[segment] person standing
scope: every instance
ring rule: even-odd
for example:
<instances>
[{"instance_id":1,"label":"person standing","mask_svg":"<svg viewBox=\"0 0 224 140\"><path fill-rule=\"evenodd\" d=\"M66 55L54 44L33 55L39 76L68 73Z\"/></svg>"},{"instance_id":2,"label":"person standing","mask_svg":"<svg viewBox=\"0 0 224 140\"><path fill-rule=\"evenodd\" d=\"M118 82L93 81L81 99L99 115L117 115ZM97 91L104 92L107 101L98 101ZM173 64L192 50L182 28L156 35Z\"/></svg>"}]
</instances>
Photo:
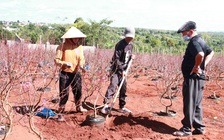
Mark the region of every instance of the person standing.
<instances>
[{"instance_id":1,"label":"person standing","mask_svg":"<svg viewBox=\"0 0 224 140\"><path fill-rule=\"evenodd\" d=\"M214 54L213 50L210 48L197 32L196 29L196 23L193 21L189 21L182 25L177 32L178 33L182 33L183 38L185 41L189 41L183 59L181 67L182 73L184 78L183 85L182 93L183 97L183 109L184 117L181 122L183 126L179 130L174 132L173 135L178 136L186 136L191 135L204 134L205 132L205 126L202 122L203 117L202 102L204 86L205 74L205 68L212 58ZM191 129L193 126L194 130L192 132Z\"/></svg>"},{"instance_id":2,"label":"person standing","mask_svg":"<svg viewBox=\"0 0 224 140\"><path fill-rule=\"evenodd\" d=\"M67 103L69 96L69 86L70 88L71 86L74 97L74 99L76 107L76 111L81 112L83 112L88 111L81 106L82 88L82 78L80 73L80 69L84 72L83 66L85 63L84 55L83 50L83 46L81 45L83 41L86 36L81 31L74 27L72 27L62 36L63 40L63 44L62 42L58 47L56 51L56 55L55 60L56 65L60 67L59 84L60 93L59 95L60 97L58 113L59 111L58 120L59 121L64 121L64 117L62 115L65 109L65 104Z\"/></svg>"},{"instance_id":3,"label":"person standing","mask_svg":"<svg viewBox=\"0 0 224 140\"><path fill-rule=\"evenodd\" d=\"M117 88L118 85L119 87L123 77L124 77L127 75L126 68L127 70L128 62L132 59L134 59L135 55L132 54L133 46L133 45L132 41L135 35L135 29L132 27L129 27L125 28L125 38L121 40L116 44L114 54L112 58L111 66L111 70L110 85L109 85L105 95L105 98L103 102L104 103L104 107L100 111L104 114L108 114L109 112L108 105L113 97ZM125 98L126 100L127 95L126 94L126 77L125 79L122 86L121 84L121 87L119 95L119 107L120 107L119 111L121 112L125 112L129 113L131 112L129 109L125 108L124 107L126 103Z\"/></svg>"}]
</instances>

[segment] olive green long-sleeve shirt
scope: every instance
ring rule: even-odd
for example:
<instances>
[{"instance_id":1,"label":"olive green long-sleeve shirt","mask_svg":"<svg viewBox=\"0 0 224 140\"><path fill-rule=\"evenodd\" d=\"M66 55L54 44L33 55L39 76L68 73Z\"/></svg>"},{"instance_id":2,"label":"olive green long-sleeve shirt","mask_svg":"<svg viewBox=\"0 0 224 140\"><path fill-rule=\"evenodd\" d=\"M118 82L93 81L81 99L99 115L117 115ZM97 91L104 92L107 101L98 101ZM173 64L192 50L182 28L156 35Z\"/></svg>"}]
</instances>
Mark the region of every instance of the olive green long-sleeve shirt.
<instances>
[{"instance_id":1,"label":"olive green long-sleeve shirt","mask_svg":"<svg viewBox=\"0 0 224 140\"><path fill-rule=\"evenodd\" d=\"M84 55L83 51L83 47L84 46L80 45L78 47L66 42L58 46L57 50L56 48L56 53L55 62L57 66L61 67L62 71L73 73L77 72L79 69L79 67L84 65L85 63ZM68 62L72 64L72 66L71 67L67 67L66 64Z\"/></svg>"}]
</instances>

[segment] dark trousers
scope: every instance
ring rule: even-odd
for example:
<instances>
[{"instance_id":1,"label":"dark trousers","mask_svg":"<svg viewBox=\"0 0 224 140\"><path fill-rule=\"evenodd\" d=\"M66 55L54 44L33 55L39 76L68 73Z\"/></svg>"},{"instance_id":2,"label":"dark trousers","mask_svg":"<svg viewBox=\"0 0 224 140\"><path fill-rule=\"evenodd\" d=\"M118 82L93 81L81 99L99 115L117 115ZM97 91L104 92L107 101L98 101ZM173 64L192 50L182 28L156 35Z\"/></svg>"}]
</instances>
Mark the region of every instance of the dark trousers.
<instances>
[{"instance_id":1,"label":"dark trousers","mask_svg":"<svg viewBox=\"0 0 224 140\"><path fill-rule=\"evenodd\" d=\"M204 84L204 80L196 78L184 78L183 87L183 92L182 90L183 98L183 105L184 105L183 109L184 117L182 121L181 121L183 125L183 131L187 133L191 133L191 129L192 127L200 131L203 131L205 126L202 123L203 114L202 107L202 103Z\"/></svg>"},{"instance_id":2,"label":"dark trousers","mask_svg":"<svg viewBox=\"0 0 224 140\"><path fill-rule=\"evenodd\" d=\"M105 97L107 98L104 100L104 104L109 104L111 100L116 92L117 87L119 86L122 80L122 75L120 74L115 73L113 74L112 75L110 79L110 86L109 84ZM120 108L123 108L126 103L125 100L126 96L127 98L126 93L126 79L125 79L122 86L120 90L119 97L119 104Z\"/></svg>"},{"instance_id":3,"label":"dark trousers","mask_svg":"<svg viewBox=\"0 0 224 140\"><path fill-rule=\"evenodd\" d=\"M61 70L59 84L60 91L60 95L59 93L60 99L59 106L61 106L65 105L68 100L69 96L69 87L71 86L74 97L74 98L76 105L76 106L80 106L81 105L81 101L79 100L81 100L82 92L82 83L81 74L79 72L75 73L70 73L62 71Z\"/></svg>"}]
</instances>

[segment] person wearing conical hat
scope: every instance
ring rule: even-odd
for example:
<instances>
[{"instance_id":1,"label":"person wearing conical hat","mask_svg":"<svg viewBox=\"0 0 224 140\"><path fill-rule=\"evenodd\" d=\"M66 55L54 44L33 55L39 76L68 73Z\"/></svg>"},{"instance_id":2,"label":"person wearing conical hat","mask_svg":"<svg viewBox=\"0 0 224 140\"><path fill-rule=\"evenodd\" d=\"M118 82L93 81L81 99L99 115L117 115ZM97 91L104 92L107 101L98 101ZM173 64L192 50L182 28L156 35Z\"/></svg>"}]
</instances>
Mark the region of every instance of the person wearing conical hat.
<instances>
[{"instance_id":1,"label":"person wearing conical hat","mask_svg":"<svg viewBox=\"0 0 224 140\"><path fill-rule=\"evenodd\" d=\"M63 41L58 47L56 50L56 54L55 61L56 65L60 67L60 73L59 78L60 76L59 83L59 88L60 92L59 97L60 95L59 107L58 111L59 113L58 117L58 121L63 121L64 119L62 115L65 109L65 104L67 103L69 96L69 87L71 87L73 93L76 106L76 111L79 112L83 112L88 111L81 106L82 88L82 78L80 73L80 69L83 73L84 72L86 71L83 69L83 64L84 66L85 62L82 43L86 35L81 32L81 31L74 27L72 27L61 37Z\"/></svg>"}]
</instances>

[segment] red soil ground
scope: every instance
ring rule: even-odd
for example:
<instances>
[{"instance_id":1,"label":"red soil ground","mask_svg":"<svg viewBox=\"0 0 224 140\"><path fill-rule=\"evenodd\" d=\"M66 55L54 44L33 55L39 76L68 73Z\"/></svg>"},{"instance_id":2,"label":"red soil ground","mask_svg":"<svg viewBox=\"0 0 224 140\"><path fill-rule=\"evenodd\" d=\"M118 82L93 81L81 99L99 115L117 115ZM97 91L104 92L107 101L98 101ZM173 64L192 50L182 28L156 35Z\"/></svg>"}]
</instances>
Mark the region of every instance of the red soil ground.
<instances>
[{"instance_id":1,"label":"red soil ground","mask_svg":"<svg viewBox=\"0 0 224 140\"><path fill-rule=\"evenodd\" d=\"M152 77L148 77L141 73L138 78L130 77L128 80L128 88L127 95L128 95L126 107L132 110L132 114L124 114L116 111L118 108L118 99L115 105L111 116L104 122L100 124L94 124L90 125L89 120L87 116L93 114L93 110L85 106L83 106L89 110L85 113L77 113L74 106L72 93L70 95L69 100L66 106L65 122L58 122L54 119L47 119L36 116L34 118L34 125L36 130L41 133L44 139L49 140L75 140L84 139L99 140L103 139L110 140L122 140L131 139L138 140L152 139L154 140L163 139L180 140L178 139L210 140L222 140L224 135L224 115L223 96L222 98L223 89L218 94L222 97L218 100L209 99L208 96L212 94L206 89L204 93L203 104L204 116L203 121L206 126L206 131L205 135L196 135L185 137L176 137L172 135L173 132L181 127L181 119L183 118L182 107L182 97L181 92L178 92L177 97L173 99L172 105L169 109L176 112L176 116L163 116L159 115L161 110L165 110L165 106L162 105L160 101L161 92L157 92L156 82L152 80ZM35 140L40 138L30 129L26 114L25 116L18 113L14 115L14 123L12 131L7 139L12 140ZM44 99L48 101L58 92L58 88L50 85L51 91L44 93ZM206 87L210 89L217 89L217 84L206 81L207 82ZM52 109L57 109L57 104L49 102L48 107ZM109 83L107 81L101 90L103 96ZM96 98L92 95L88 101L92 105ZM102 105L102 98L97 101L97 105ZM169 99L161 99L165 102L169 103ZM181 84L177 85L181 88Z\"/></svg>"}]
</instances>

